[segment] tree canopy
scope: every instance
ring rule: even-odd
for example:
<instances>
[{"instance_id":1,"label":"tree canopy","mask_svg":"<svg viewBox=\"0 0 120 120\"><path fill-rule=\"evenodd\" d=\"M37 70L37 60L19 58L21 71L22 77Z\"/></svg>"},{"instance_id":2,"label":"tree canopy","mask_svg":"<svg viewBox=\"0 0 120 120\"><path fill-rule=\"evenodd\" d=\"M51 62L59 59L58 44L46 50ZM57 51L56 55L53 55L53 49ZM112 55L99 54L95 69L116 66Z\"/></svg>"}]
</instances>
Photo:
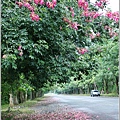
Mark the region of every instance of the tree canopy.
<instances>
[{"instance_id":1,"label":"tree canopy","mask_svg":"<svg viewBox=\"0 0 120 120\"><path fill-rule=\"evenodd\" d=\"M28 86L33 88L37 91L41 88L45 88L46 84L50 87L57 83L71 83L71 78L74 78L73 81L78 81L78 85L81 89L86 88L92 89L96 84L100 90L103 89L104 84L106 92L111 92L117 90L118 90L118 30L119 12L113 12L109 9L107 9L107 0L98 0L94 3L92 3L88 0L69 1L59 0L58 1L54 0L50 1L44 0L23 0L19 1L13 0L9 1L5 0L0 3L2 3L2 26L1 24L2 32L1 31L2 39L2 47L1 51L2 57L2 85L7 84L11 85L9 91L15 91L12 89L17 89L21 84L20 80L22 75L25 77L22 79L23 85ZM114 83L116 84L115 90L111 88ZM108 89L108 85L111 85L110 89ZM2 89L7 89L3 87Z\"/></svg>"}]
</instances>

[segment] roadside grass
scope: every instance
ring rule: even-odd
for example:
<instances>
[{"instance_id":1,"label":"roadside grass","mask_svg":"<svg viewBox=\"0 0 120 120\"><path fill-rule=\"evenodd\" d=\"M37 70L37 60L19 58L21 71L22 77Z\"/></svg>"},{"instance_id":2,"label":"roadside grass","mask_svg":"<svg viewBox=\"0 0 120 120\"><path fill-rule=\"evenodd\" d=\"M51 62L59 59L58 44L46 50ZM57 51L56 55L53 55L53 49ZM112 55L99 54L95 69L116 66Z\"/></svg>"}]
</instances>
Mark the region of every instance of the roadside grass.
<instances>
[{"instance_id":1,"label":"roadside grass","mask_svg":"<svg viewBox=\"0 0 120 120\"><path fill-rule=\"evenodd\" d=\"M119 95L115 93L110 93L108 94L101 94L101 96L106 97L119 97ZM90 94L63 94L64 95L68 95L81 96L90 96ZM62 95L62 94L61 94L61 95Z\"/></svg>"},{"instance_id":2,"label":"roadside grass","mask_svg":"<svg viewBox=\"0 0 120 120\"><path fill-rule=\"evenodd\" d=\"M23 103L17 104L19 105L13 105L15 106L10 108L11 111L15 111L16 109L19 110L17 109L22 110L23 110L36 104L38 102L36 100L32 100L32 101L29 100ZM1 106L2 110L1 108L2 111L7 111L9 106L9 104L5 104L7 105L3 105Z\"/></svg>"},{"instance_id":3,"label":"roadside grass","mask_svg":"<svg viewBox=\"0 0 120 120\"><path fill-rule=\"evenodd\" d=\"M4 111L8 109L9 105L10 104L4 104L6 105L1 105L1 110L5 110Z\"/></svg>"},{"instance_id":4,"label":"roadside grass","mask_svg":"<svg viewBox=\"0 0 120 120\"><path fill-rule=\"evenodd\" d=\"M115 93L110 93L108 94L101 94L101 96L108 97L119 97L119 95Z\"/></svg>"},{"instance_id":5,"label":"roadside grass","mask_svg":"<svg viewBox=\"0 0 120 120\"><path fill-rule=\"evenodd\" d=\"M67 95L80 96L90 96L90 94L61 94L62 95ZM59 95L60 95L60 94L59 94Z\"/></svg>"},{"instance_id":6,"label":"roadside grass","mask_svg":"<svg viewBox=\"0 0 120 120\"><path fill-rule=\"evenodd\" d=\"M67 94L70 95L81 96L90 96L90 94Z\"/></svg>"},{"instance_id":7,"label":"roadside grass","mask_svg":"<svg viewBox=\"0 0 120 120\"><path fill-rule=\"evenodd\" d=\"M44 97L45 96L38 98L37 98L33 100L29 100L23 103L17 104L19 105L14 105L14 107L11 107L9 112L8 110L9 106L9 104L1 105L1 117L2 119L0 120L12 120L14 116L21 114L31 114L35 112L34 110L30 110L29 107L31 107L35 105L35 103L36 105L38 101L42 101Z\"/></svg>"}]
</instances>

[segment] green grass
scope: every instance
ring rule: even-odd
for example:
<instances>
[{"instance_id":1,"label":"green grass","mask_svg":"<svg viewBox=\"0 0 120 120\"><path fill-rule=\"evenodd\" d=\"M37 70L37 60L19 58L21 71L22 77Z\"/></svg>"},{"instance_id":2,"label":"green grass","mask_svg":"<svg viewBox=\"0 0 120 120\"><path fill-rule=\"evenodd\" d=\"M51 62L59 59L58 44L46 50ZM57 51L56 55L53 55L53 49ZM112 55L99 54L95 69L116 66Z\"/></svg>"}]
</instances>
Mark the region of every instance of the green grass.
<instances>
[{"instance_id":1,"label":"green grass","mask_svg":"<svg viewBox=\"0 0 120 120\"><path fill-rule=\"evenodd\" d=\"M119 95L115 93L110 93L108 94L101 94L101 96L110 97L119 97Z\"/></svg>"},{"instance_id":2,"label":"green grass","mask_svg":"<svg viewBox=\"0 0 120 120\"><path fill-rule=\"evenodd\" d=\"M8 108L9 106L9 104L4 104L6 105L1 105L1 109L3 110Z\"/></svg>"},{"instance_id":3,"label":"green grass","mask_svg":"<svg viewBox=\"0 0 120 120\"><path fill-rule=\"evenodd\" d=\"M43 97L44 99L45 97L45 96L38 98L35 99L35 101L43 101Z\"/></svg>"},{"instance_id":4,"label":"green grass","mask_svg":"<svg viewBox=\"0 0 120 120\"><path fill-rule=\"evenodd\" d=\"M33 113L34 111L29 109L29 107L31 107L35 105L35 103L36 105L38 101L42 101L44 97L40 97L42 98L37 98L33 100L29 100L23 103L17 104L19 105L14 105L14 107L10 108L10 112L13 112L11 113L13 114L19 111L21 113L25 113L30 114L28 113ZM8 110L9 104L4 104L6 105L1 105L1 113L3 114L5 114L10 113L6 110Z\"/></svg>"},{"instance_id":5,"label":"green grass","mask_svg":"<svg viewBox=\"0 0 120 120\"><path fill-rule=\"evenodd\" d=\"M33 100L29 100L23 103L21 103L18 105L14 105L14 107L9 109L11 110L9 112L7 111L9 106L9 104L3 105L1 105L2 110L1 108L1 114L2 120L12 120L14 116L21 114L31 114L35 112L34 110L30 110L29 108L35 105L35 103L36 105L38 101L42 101L44 97L39 97L41 98L37 98Z\"/></svg>"},{"instance_id":6,"label":"green grass","mask_svg":"<svg viewBox=\"0 0 120 120\"><path fill-rule=\"evenodd\" d=\"M23 103L19 104L19 106L24 107L30 107L36 104L38 102L35 100L29 100Z\"/></svg>"},{"instance_id":7,"label":"green grass","mask_svg":"<svg viewBox=\"0 0 120 120\"><path fill-rule=\"evenodd\" d=\"M10 111L14 111L19 109L19 110L23 109L27 109L27 108L32 106L36 104L38 102L34 100L30 101L31 100L27 101L18 105L14 105L14 107L10 109L12 110ZM5 104L7 105L3 105L1 106L2 110L1 108L2 111L7 111L9 106L9 104Z\"/></svg>"},{"instance_id":8,"label":"green grass","mask_svg":"<svg viewBox=\"0 0 120 120\"><path fill-rule=\"evenodd\" d=\"M108 94L101 94L101 96L108 97L119 97L119 95L115 93L110 93ZM63 94L65 95L69 95L80 96L90 96L90 94Z\"/></svg>"}]
</instances>

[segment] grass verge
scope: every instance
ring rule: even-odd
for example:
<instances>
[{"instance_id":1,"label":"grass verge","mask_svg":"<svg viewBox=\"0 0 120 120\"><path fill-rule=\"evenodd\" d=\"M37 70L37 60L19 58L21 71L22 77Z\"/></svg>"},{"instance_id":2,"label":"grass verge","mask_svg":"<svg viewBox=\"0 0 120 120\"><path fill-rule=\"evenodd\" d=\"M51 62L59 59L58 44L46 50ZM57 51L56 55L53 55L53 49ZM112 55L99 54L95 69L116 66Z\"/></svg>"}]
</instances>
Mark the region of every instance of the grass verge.
<instances>
[{"instance_id":1,"label":"grass verge","mask_svg":"<svg viewBox=\"0 0 120 120\"><path fill-rule=\"evenodd\" d=\"M14 116L21 114L29 114L34 113L34 110L30 110L29 107L31 107L35 105L35 103L36 105L38 101L42 101L44 97L43 95L43 97L34 99L35 100L29 100L23 103L21 103L18 105L14 105L14 107L10 108L10 111L8 111L9 104L3 105L1 105L1 120L12 120Z\"/></svg>"}]
</instances>

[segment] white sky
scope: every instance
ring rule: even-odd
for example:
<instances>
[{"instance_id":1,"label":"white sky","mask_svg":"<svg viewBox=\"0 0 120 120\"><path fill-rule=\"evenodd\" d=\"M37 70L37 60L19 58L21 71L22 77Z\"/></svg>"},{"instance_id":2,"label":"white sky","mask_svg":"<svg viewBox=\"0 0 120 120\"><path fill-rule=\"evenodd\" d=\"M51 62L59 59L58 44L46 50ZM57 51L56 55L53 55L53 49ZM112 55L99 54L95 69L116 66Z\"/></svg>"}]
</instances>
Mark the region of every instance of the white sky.
<instances>
[{"instance_id":1,"label":"white sky","mask_svg":"<svg viewBox=\"0 0 120 120\"><path fill-rule=\"evenodd\" d=\"M113 12L118 11L119 11L119 0L108 0L110 4L108 5L109 9L110 7ZM96 0L89 0L93 3L95 3Z\"/></svg>"}]
</instances>

